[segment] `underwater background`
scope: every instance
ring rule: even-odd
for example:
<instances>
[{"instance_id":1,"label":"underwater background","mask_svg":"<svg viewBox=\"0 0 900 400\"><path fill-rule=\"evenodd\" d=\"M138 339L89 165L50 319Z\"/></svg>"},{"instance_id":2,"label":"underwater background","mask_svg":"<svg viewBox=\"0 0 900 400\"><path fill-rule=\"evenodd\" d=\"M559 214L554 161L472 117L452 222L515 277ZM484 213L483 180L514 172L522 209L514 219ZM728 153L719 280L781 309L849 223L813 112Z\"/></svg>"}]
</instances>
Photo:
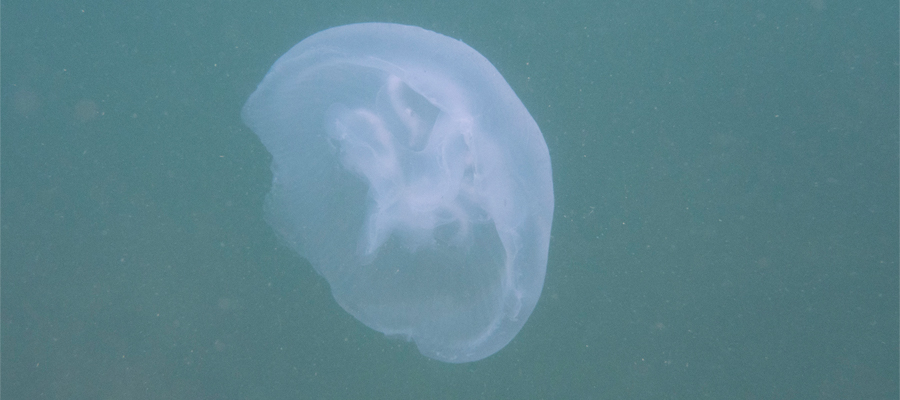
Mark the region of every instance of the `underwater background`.
<instances>
[{"instance_id":1,"label":"underwater background","mask_svg":"<svg viewBox=\"0 0 900 400\"><path fill-rule=\"evenodd\" d=\"M545 398L550 399L898 399L898 241L898 129L898 5L896 1L478 1L226 1L89 2L3 0L0 25L0 397L11 399ZM550 149L556 202L546 279L540 302L520 333L505 349L479 362L454 365L423 358L412 343L389 338L362 325L336 304L324 279L303 259L284 246L264 220L263 202L271 184L270 155L240 117L240 109L276 59L300 40L326 28L368 20L416 25L461 40L481 52L502 74L538 123Z\"/></svg>"}]
</instances>

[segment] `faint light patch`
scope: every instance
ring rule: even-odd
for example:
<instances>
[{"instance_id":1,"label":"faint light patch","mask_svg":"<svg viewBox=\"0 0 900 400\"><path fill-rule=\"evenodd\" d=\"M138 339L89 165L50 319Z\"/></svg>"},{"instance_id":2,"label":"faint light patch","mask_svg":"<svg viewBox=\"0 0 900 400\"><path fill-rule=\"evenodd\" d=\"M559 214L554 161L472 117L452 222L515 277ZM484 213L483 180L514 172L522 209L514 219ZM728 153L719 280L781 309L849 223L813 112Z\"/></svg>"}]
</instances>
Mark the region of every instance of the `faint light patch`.
<instances>
[{"instance_id":1,"label":"faint light patch","mask_svg":"<svg viewBox=\"0 0 900 400\"><path fill-rule=\"evenodd\" d=\"M217 305L220 311L227 312L231 312L236 311L244 309L239 300L225 298L221 298L217 300Z\"/></svg>"},{"instance_id":2,"label":"faint light patch","mask_svg":"<svg viewBox=\"0 0 900 400\"><path fill-rule=\"evenodd\" d=\"M36 113L41 108L41 100L39 95L33 91L28 89L20 89L13 94L13 108L16 113L27 117Z\"/></svg>"},{"instance_id":3,"label":"faint light patch","mask_svg":"<svg viewBox=\"0 0 900 400\"><path fill-rule=\"evenodd\" d=\"M826 8L824 0L810 0L809 2L812 7L817 11L822 11Z\"/></svg>"},{"instance_id":4,"label":"faint light patch","mask_svg":"<svg viewBox=\"0 0 900 400\"><path fill-rule=\"evenodd\" d=\"M100 114L98 107L94 101L86 99L79 100L74 107L73 114L73 119L79 123L85 123L96 119Z\"/></svg>"},{"instance_id":5,"label":"faint light patch","mask_svg":"<svg viewBox=\"0 0 900 400\"><path fill-rule=\"evenodd\" d=\"M218 301L218 306L220 310L225 311L229 310L233 307L232 302L230 299L224 298L220 298Z\"/></svg>"}]
</instances>

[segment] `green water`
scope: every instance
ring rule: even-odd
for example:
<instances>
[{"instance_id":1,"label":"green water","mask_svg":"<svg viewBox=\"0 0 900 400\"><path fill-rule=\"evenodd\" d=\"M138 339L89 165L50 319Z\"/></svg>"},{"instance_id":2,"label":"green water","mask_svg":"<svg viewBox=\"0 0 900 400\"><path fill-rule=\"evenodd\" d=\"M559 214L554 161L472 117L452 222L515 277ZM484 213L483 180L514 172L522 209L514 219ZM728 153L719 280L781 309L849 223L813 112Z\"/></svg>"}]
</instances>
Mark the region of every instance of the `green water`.
<instances>
[{"instance_id":1,"label":"green water","mask_svg":"<svg viewBox=\"0 0 900 400\"><path fill-rule=\"evenodd\" d=\"M898 399L898 181L898 4L884 1L723 1L423 2L330 1L326 2L72 2L3 0L0 18L0 335L0 397L7 399L304 399L308 398L785 399ZM332 300L327 283L303 260L284 247L263 220L262 203L271 181L268 152L239 118L240 108L277 57L308 35L329 27L367 20L418 25L464 41L494 62L542 128L553 161L556 208L544 294L524 329L504 350L480 362L452 366L425 358L410 343L386 338L356 321Z\"/></svg>"}]
</instances>

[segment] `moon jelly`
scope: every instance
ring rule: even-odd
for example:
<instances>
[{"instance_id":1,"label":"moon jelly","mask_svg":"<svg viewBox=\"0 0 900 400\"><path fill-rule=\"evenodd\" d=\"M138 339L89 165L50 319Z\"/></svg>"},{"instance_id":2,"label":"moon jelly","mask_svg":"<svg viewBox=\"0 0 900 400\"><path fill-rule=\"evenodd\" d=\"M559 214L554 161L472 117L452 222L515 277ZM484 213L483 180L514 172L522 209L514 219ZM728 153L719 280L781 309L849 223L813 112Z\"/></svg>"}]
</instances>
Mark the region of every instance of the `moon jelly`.
<instances>
[{"instance_id":1,"label":"moon jelly","mask_svg":"<svg viewBox=\"0 0 900 400\"><path fill-rule=\"evenodd\" d=\"M328 282L338 305L366 325L387 335L413 340L422 354L437 360L458 363L480 360L500 350L514 338L531 314L541 294L546 268L554 202L549 151L537 124L499 72L484 56L460 41L417 27L383 23L362 23L331 28L306 38L277 60L244 107L241 116L272 155L273 183L266 202L266 221L291 248L307 259Z\"/></svg>"}]
</instances>

